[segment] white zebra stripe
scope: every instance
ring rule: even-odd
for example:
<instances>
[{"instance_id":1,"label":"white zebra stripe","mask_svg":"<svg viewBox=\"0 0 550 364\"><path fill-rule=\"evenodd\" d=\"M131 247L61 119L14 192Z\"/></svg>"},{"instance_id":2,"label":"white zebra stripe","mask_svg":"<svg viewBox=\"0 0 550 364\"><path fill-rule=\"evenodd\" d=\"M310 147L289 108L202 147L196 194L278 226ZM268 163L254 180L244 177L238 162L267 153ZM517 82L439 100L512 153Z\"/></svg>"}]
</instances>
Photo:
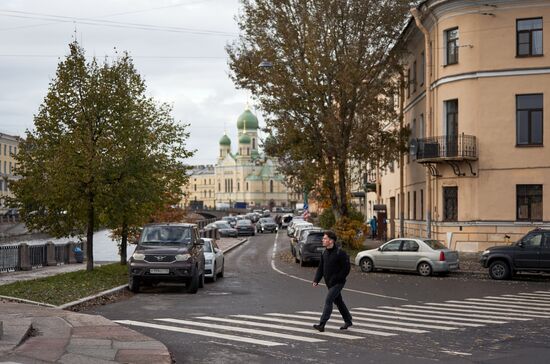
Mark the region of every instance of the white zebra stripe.
<instances>
[{"instance_id":1,"label":"white zebra stripe","mask_svg":"<svg viewBox=\"0 0 550 364\"><path fill-rule=\"evenodd\" d=\"M422 324L410 323L400 322L393 320L386 320L370 318L361 318L357 317L353 320L360 320L362 323L363 321L372 322L390 324L401 326L411 327L415 327L431 329L449 330L453 330L457 329L456 327L448 326L432 325ZM320 312L304 311L299 311L299 313L310 314L315 314L320 315Z\"/></svg>"},{"instance_id":2,"label":"white zebra stripe","mask_svg":"<svg viewBox=\"0 0 550 364\"><path fill-rule=\"evenodd\" d=\"M541 299L550 299L550 296L548 295L532 293L520 293L518 294L523 296L523 295L531 297L535 297Z\"/></svg>"},{"instance_id":3,"label":"white zebra stripe","mask_svg":"<svg viewBox=\"0 0 550 364\"><path fill-rule=\"evenodd\" d=\"M261 316L247 315L231 315L234 317L245 318L253 320L261 320L273 322L287 323L289 324L306 325L310 325L306 323L298 323L294 321L289 320L285 320L268 317ZM347 339L360 339L364 337L345 334L342 334L330 332L324 332L322 333L318 333L318 335ZM325 328L339 328L335 326L332 327L325 326ZM314 330L313 328L312 326L312 330Z\"/></svg>"},{"instance_id":4,"label":"white zebra stripe","mask_svg":"<svg viewBox=\"0 0 550 364\"><path fill-rule=\"evenodd\" d=\"M527 311L522 311L521 315L517 313L517 309L505 308L487 307L479 305L474 305L473 303L469 305L463 302L457 301L460 303L426 303L426 305L432 305L437 306L462 308L473 309L480 311L491 312L497 312L501 313L505 312L517 315L528 317L550 317L550 316L544 314L534 313Z\"/></svg>"},{"instance_id":5,"label":"white zebra stripe","mask_svg":"<svg viewBox=\"0 0 550 364\"><path fill-rule=\"evenodd\" d=\"M203 328L208 328L229 331L258 335L263 336L268 336L299 341L310 342L310 343L317 342L322 342L326 340L307 337L274 332L240 327L206 323L202 322L198 322L187 320L165 318L163 319L155 319L158 321L173 323L184 325L193 326L199 326Z\"/></svg>"},{"instance_id":6,"label":"white zebra stripe","mask_svg":"<svg viewBox=\"0 0 550 364\"><path fill-rule=\"evenodd\" d=\"M403 317L400 313L395 313L392 315L386 315L377 313L369 312L362 312L355 309L351 310L352 314L362 316L389 318L392 318L398 320L403 320L419 322L441 324L446 324L458 326L475 327L481 327L486 325L480 324L466 323L462 323L449 320L445 320L442 318L437 319L439 320L421 318L411 317Z\"/></svg>"},{"instance_id":7,"label":"white zebra stripe","mask_svg":"<svg viewBox=\"0 0 550 364\"><path fill-rule=\"evenodd\" d=\"M539 299L536 297L532 297L516 295L502 295L504 296L500 297L501 299L508 300L515 300L519 301L528 302L541 303L550 304L550 299L547 300L543 299ZM486 296L491 298L494 296Z\"/></svg>"},{"instance_id":8,"label":"white zebra stripe","mask_svg":"<svg viewBox=\"0 0 550 364\"><path fill-rule=\"evenodd\" d=\"M507 304L520 304L525 306L523 307L531 307L529 306L538 307L550 307L550 302L544 303L536 302L532 301L506 297L487 296L482 299L473 298L469 298L466 300L473 301L479 301L483 300L483 302L493 302Z\"/></svg>"},{"instance_id":9,"label":"white zebra stripe","mask_svg":"<svg viewBox=\"0 0 550 364\"><path fill-rule=\"evenodd\" d=\"M461 315L457 313L453 315L452 313L438 312L423 313L424 310L409 309L398 307L394 307L382 306L387 309L383 309L355 308L358 310L372 312L379 312L392 314L396 314L406 316L435 318L448 319L457 321L474 322L494 324L500 324L507 323L507 321L489 320L480 318L476 319L470 317L474 317L477 315L468 315L468 318L455 315ZM521 319L524 320L529 320L527 319Z\"/></svg>"},{"instance_id":10,"label":"white zebra stripe","mask_svg":"<svg viewBox=\"0 0 550 364\"><path fill-rule=\"evenodd\" d=\"M517 313L509 312L498 312L487 309L480 310L476 310L470 307L464 306L458 306L460 308L450 307L443 307L435 306L429 307L417 305L405 305L405 307L419 308L425 310L437 310L441 311L462 312L468 313L472 316L480 314L485 314L481 317L497 317L502 319L513 320L532 320L530 319L522 319L525 317L546 317L544 316L534 315ZM450 306L456 306L455 304ZM517 318L518 315L521 318ZM463 307L462 310L460 307Z\"/></svg>"},{"instance_id":11,"label":"white zebra stripe","mask_svg":"<svg viewBox=\"0 0 550 364\"><path fill-rule=\"evenodd\" d=\"M215 338L220 339L224 339L233 341L242 342L270 347L275 346L283 346L287 344L276 342L256 339L218 333L192 329L149 323L130 320L119 320L117 321L113 321L121 324L128 325L136 326L153 328L166 331L170 331L184 333Z\"/></svg>"},{"instance_id":12,"label":"white zebra stripe","mask_svg":"<svg viewBox=\"0 0 550 364\"><path fill-rule=\"evenodd\" d=\"M490 300L476 299L469 299L472 301L464 301L452 300L444 301L449 303L466 304L471 304L481 306L495 307L502 308L518 309L522 309L522 312L535 313L540 313L550 315L550 308L533 307L531 306L526 308L524 305L516 305L512 304L500 303Z\"/></svg>"},{"instance_id":13,"label":"white zebra stripe","mask_svg":"<svg viewBox=\"0 0 550 364\"><path fill-rule=\"evenodd\" d=\"M199 319L224 322L252 326L258 326L268 328L278 329L290 331L307 333L314 334L322 334L312 330L310 323L305 323L306 325L311 327L309 329L293 327L290 326L271 324L263 322L256 322L223 318L212 317L208 316L204 316L202 317L196 317ZM354 329L349 329L354 333L360 333L372 335L383 336L394 336L398 334L385 332L378 331L357 329L353 328ZM334 326L326 325L325 327L328 329L338 329L338 326Z\"/></svg>"}]
</instances>

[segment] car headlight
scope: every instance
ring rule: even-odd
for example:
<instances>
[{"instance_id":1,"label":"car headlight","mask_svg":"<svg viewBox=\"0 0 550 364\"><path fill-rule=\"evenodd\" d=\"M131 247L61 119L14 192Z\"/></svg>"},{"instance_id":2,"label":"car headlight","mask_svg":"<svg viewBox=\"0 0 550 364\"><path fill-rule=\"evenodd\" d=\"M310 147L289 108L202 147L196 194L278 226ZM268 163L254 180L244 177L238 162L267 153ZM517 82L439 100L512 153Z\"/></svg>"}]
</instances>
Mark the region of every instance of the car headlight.
<instances>
[{"instance_id":1,"label":"car headlight","mask_svg":"<svg viewBox=\"0 0 550 364\"><path fill-rule=\"evenodd\" d=\"M484 250L482 253L482 255L486 255L490 253L490 250Z\"/></svg>"},{"instance_id":2,"label":"car headlight","mask_svg":"<svg viewBox=\"0 0 550 364\"><path fill-rule=\"evenodd\" d=\"M175 257L176 261L186 261L192 256L189 254L177 254Z\"/></svg>"},{"instance_id":3,"label":"car headlight","mask_svg":"<svg viewBox=\"0 0 550 364\"><path fill-rule=\"evenodd\" d=\"M145 254L139 253L134 253L132 256L133 260L139 261L143 261L145 258Z\"/></svg>"},{"instance_id":4,"label":"car headlight","mask_svg":"<svg viewBox=\"0 0 550 364\"><path fill-rule=\"evenodd\" d=\"M206 259L205 262L205 264L212 264L212 259Z\"/></svg>"}]
</instances>

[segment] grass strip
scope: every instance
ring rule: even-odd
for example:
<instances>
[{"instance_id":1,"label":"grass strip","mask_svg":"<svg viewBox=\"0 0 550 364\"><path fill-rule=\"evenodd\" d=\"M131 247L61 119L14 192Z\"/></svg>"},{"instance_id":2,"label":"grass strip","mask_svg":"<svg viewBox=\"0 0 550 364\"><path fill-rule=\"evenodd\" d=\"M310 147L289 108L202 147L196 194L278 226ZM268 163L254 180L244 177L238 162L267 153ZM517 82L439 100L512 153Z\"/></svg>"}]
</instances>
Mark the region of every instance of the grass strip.
<instances>
[{"instance_id":1,"label":"grass strip","mask_svg":"<svg viewBox=\"0 0 550 364\"><path fill-rule=\"evenodd\" d=\"M15 297L48 304L59 305L77 300L124 284L128 283L128 276L127 267L118 263L94 267L93 271L89 272L85 270L59 274L58 275L27 281L22 281L0 286L0 295Z\"/></svg>"}]
</instances>

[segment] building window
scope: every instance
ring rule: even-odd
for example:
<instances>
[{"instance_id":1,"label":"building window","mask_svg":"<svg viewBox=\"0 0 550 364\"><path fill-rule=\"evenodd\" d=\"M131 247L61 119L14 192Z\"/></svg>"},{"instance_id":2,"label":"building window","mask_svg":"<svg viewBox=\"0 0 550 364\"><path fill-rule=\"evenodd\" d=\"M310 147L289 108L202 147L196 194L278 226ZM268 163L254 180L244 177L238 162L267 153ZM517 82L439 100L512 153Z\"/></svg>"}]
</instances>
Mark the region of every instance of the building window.
<instances>
[{"instance_id":1,"label":"building window","mask_svg":"<svg viewBox=\"0 0 550 364\"><path fill-rule=\"evenodd\" d=\"M237 182L237 192L240 192L240 182Z\"/></svg>"},{"instance_id":2,"label":"building window","mask_svg":"<svg viewBox=\"0 0 550 364\"><path fill-rule=\"evenodd\" d=\"M424 196L423 189L421 189L420 192L420 220L424 220Z\"/></svg>"},{"instance_id":3,"label":"building window","mask_svg":"<svg viewBox=\"0 0 550 364\"><path fill-rule=\"evenodd\" d=\"M521 57L536 56L543 55L543 18L534 18L532 19L522 19L516 20L517 44L517 56Z\"/></svg>"},{"instance_id":4,"label":"building window","mask_svg":"<svg viewBox=\"0 0 550 364\"><path fill-rule=\"evenodd\" d=\"M249 185L247 181L246 186L246 191L249 191Z\"/></svg>"},{"instance_id":5,"label":"building window","mask_svg":"<svg viewBox=\"0 0 550 364\"><path fill-rule=\"evenodd\" d=\"M272 187L274 187L273 182L274 181L270 180L270 193L273 193L274 192L274 188Z\"/></svg>"},{"instance_id":6,"label":"building window","mask_svg":"<svg viewBox=\"0 0 550 364\"><path fill-rule=\"evenodd\" d=\"M424 82L425 74L425 54L426 53L422 52L420 58L420 67L418 71L418 75L419 83L420 86L423 86Z\"/></svg>"},{"instance_id":7,"label":"building window","mask_svg":"<svg viewBox=\"0 0 550 364\"><path fill-rule=\"evenodd\" d=\"M419 119L419 128L417 136L420 138L424 138L425 136L425 128L424 115L422 114L420 114Z\"/></svg>"},{"instance_id":8,"label":"building window","mask_svg":"<svg viewBox=\"0 0 550 364\"><path fill-rule=\"evenodd\" d=\"M412 77L413 77L412 81L413 85L413 92L416 92L417 86L417 64L416 59L413 63L413 72Z\"/></svg>"},{"instance_id":9,"label":"building window","mask_svg":"<svg viewBox=\"0 0 550 364\"><path fill-rule=\"evenodd\" d=\"M444 201L443 210L444 208L443 215L443 221L458 221L458 187L443 187L443 203Z\"/></svg>"},{"instance_id":10,"label":"building window","mask_svg":"<svg viewBox=\"0 0 550 364\"><path fill-rule=\"evenodd\" d=\"M10 144L9 149L9 154L11 157L12 153L12 147Z\"/></svg>"},{"instance_id":11,"label":"building window","mask_svg":"<svg viewBox=\"0 0 550 364\"><path fill-rule=\"evenodd\" d=\"M194 191L197 191L197 186L198 185L194 184Z\"/></svg>"},{"instance_id":12,"label":"building window","mask_svg":"<svg viewBox=\"0 0 550 364\"><path fill-rule=\"evenodd\" d=\"M417 207L416 209L417 201L417 196L416 191L413 191L413 203L412 207L413 215L413 220L416 220L417 218Z\"/></svg>"},{"instance_id":13,"label":"building window","mask_svg":"<svg viewBox=\"0 0 550 364\"><path fill-rule=\"evenodd\" d=\"M542 221L543 201L543 185L516 185L517 205L517 215L516 219L520 221Z\"/></svg>"},{"instance_id":14,"label":"building window","mask_svg":"<svg viewBox=\"0 0 550 364\"><path fill-rule=\"evenodd\" d=\"M407 194L407 219L410 220L411 214L411 204L410 195L410 191L408 191Z\"/></svg>"},{"instance_id":15,"label":"building window","mask_svg":"<svg viewBox=\"0 0 550 364\"><path fill-rule=\"evenodd\" d=\"M516 95L516 141L517 145L543 145L543 94L532 94L530 95Z\"/></svg>"},{"instance_id":16,"label":"building window","mask_svg":"<svg viewBox=\"0 0 550 364\"><path fill-rule=\"evenodd\" d=\"M218 191L221 192L221 182L219 182L218 185Z\"/></svg>"},{"instance_id":17,"label":"building window","mask_svg":"<svg viewBox=\"0 0 550 364\"><path fill-rule=\"evenodd\" d=\"M410 85L412 81L411 78L411 72L410 67L407 71L406 81L407 83L406 93L407 98L410 98L411 93L410 90L411 89Z\"/></svg>"},{"instance_id":18,"label":"building window","mask_svg":"<svg viewBox=\"0 0 550 364\"><path fill-rule=\"evenodd\" d=\"M446 115L445 126L446 135L445 146L445 156L449 157L453 157L457 156L458 152L458 112L459 114L458 105L458 100L449 100L445 102L445 111Z\"/></svg>"},{"instance_id":19,"label":"building window","mask_svg":"<svg viewBox=\"0 0 550 364\"><path fill-rule=\"evenodd\" d=\"M458 49L459 45L459 32L458 28L454 28L445 31L445 37L446 65L456 64L458 63L459 51Z\"/></svg>"},{"instance_id":20,"label":"building window","mask_svg":"<svg viewBox=\"0 0 550 364\"><path fill-rule=\"evenodd\" d=\"M256 149L255 137L254 139L253 137L252 142L252 149Z\"/></svg>"}]
</instances>

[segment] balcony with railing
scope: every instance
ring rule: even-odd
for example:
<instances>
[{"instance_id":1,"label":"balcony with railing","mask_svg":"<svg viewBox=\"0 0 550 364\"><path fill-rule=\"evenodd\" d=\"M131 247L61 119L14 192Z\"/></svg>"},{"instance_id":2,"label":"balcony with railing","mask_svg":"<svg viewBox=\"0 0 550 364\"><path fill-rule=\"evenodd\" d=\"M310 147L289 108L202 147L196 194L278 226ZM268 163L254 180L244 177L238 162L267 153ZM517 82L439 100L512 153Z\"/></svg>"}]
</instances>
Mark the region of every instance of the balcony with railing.
<instances>
[{"instance_id":1,"label":"balcony with railing","mask_svg":"<svg viewBox=\"0 0 550 364\"><path fill-rule=\"evenodd\" d=\"M448 135L425 138L413 139L410 145L410 152L412 159L430 169L432 176L439 177L441 176L438 166L439 163L446 163L451 167L455 175L460 176L465 176L464 168L463 164L467 164L472 176L477 176L472 165L472 161L478 160L476 136L461 134L458 135Z\"/></svg>"},{"instance_id":2,"label":"balcony with railing","mask_svg":"<svg viewBox=\"0 0 550 364\"><path fill-rule=\"evenodd\" d=\"M414 139L411 143L411 156L419 163L440 163L448 161L473 161L478 159L476 137L471 135L460 134L458 135L448 135L425 138Z\"/></svg>"}]
</instances>

